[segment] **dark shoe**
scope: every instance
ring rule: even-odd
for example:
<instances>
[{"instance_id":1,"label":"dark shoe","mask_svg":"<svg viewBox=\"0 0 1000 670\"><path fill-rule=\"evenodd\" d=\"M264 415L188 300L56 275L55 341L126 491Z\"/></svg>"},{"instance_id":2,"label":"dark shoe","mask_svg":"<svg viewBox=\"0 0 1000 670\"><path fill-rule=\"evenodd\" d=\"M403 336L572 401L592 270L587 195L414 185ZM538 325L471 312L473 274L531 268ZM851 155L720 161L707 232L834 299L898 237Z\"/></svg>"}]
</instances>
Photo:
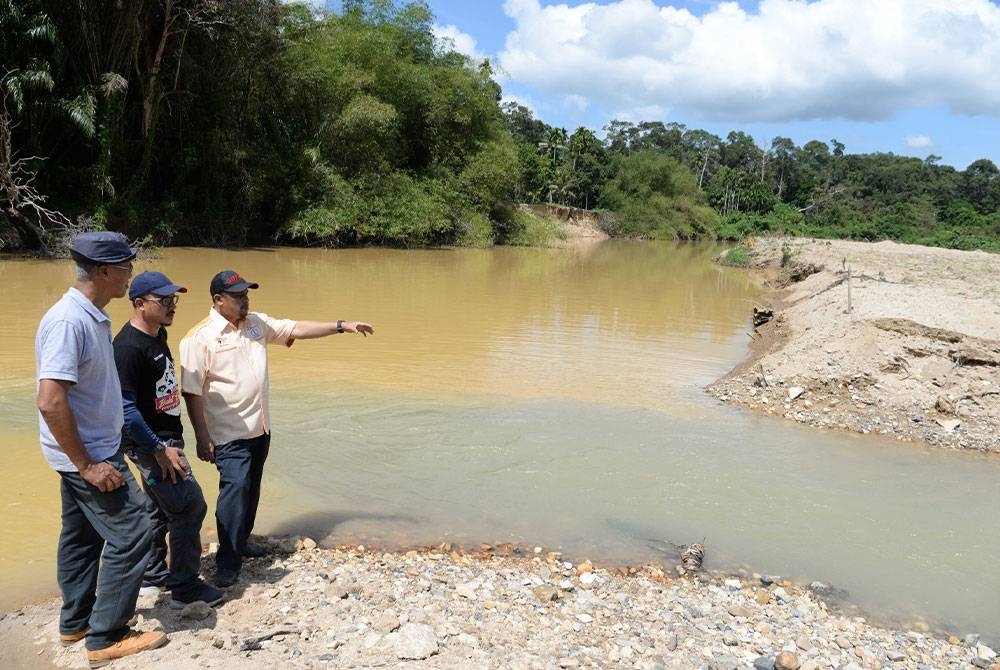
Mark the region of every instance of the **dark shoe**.
<instances>
[{"instance_id":1,"label":"dark shoe","mask_svg":"<svg viewBox=\"0 0 1000 670\"><path fill-rule=\"evenodd\" d=\"M223 598L223 593L217 589L203 582L199 582L193 586L172 592L172 598L170 604L171 609L182 609L187 605L191 603L200 601L214 607L222 602Z\"/></svg>"},{"instance_id":2,"label":"dark shoe","mask_svg":"<svg viewBox=\"0 0 1000 670\"><path fill-rule=\"evenodd\" d=\"M165 633L158 631L151 632L129 631L124 638L109 646L101 649L87 651L88 662L91 668L98 668L108 665L111 661L144 651L159 648L167 642L167 637Z\"/></svg>"},{"instance_id":3,"label":"dark shoe","mask_svg":"<svg viewBox=\"0 0 1000 670\"><path fill-rule=\"evenodd\" d=\"M237 582L239 575L238 571L222 569L219 569L215 578L215 585L218 587L223 588L231 586Z\"/></svg>"},{"instance_id":4,"label":"dark shoe","mask_svg":"<svg viewBox=\"0 0 1000 670\"><path fill-rule=\"evenodd\" d=\"M249 558L259 558L267 555L271 552L267 547L247 544L242 551L242 556Z\"/></svg>"}]
</instances>

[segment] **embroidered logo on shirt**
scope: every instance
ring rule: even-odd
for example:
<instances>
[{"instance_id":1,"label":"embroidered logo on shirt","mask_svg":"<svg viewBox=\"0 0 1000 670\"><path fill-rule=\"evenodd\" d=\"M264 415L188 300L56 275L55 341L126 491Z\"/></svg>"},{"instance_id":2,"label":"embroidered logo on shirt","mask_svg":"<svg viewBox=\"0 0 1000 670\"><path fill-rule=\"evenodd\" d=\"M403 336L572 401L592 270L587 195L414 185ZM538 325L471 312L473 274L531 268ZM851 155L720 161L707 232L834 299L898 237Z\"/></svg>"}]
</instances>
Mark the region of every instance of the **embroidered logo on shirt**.
<instances>
[{"instance_id":1,"label":"embroidered logo on shirt","mask_svg":"<svg viewBox=\"0 0 1000 670\"><path fill-rule=\"evenodd\" d=\"M258 338L261 334L260 328L255 325L250 327L249 327L247 331L248 335L252 338Z\"/></svg>"}]
</instances>

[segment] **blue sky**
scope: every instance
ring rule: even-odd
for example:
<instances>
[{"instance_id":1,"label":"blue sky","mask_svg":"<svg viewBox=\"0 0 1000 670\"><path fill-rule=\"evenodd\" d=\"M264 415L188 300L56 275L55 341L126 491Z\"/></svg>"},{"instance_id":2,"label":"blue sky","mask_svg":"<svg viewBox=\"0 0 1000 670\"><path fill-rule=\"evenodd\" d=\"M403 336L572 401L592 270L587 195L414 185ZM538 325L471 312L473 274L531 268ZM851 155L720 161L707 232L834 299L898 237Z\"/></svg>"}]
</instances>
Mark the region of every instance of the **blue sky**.
<instances>
[{"instance_id":1,"label":"blue sky","mask_svg":"<svg viewBox=\"0 0 1000 670\"><path fill-rule=\"evenodd\" d=\"M476 58L490 57L506 97L526 105L544 122L570 130L583 125L599 133L608 120L679 122L724 136L731 130L743 130L765 149L776 135L791 137L796 143L837 138L852 154L880 151L923 158L933 153L961 170L978 157L1000 162L1000 0L744 0L724 3L706 0L609 0L553 3L546 0L428 0L439 37L452 39L457 49ZM338 11L337 0L325 0L329 10Z\"/></svg>"}]
</instances>

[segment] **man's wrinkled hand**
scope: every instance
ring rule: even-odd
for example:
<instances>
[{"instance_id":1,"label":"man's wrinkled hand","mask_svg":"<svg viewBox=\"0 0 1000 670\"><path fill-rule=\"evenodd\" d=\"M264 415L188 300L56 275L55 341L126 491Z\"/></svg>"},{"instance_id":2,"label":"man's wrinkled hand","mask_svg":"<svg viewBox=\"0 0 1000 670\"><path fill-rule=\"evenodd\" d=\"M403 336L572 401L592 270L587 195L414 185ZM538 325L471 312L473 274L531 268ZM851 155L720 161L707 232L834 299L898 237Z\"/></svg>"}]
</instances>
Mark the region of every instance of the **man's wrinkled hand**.
<instances>
[{"instance_id":1,"label":"man's wrinkled hand","mask_svg":"<svg viewBox=\"0 0 1000 670\"><path fill-rule=\"evenodd\" d=\"M215 463L214 448L215 447L214 443L209 440L198 440L197 445L197 453L199 459L210 463Z\"/></svg>"},{"instance_id":2,"label":"man's wrinkled hand","mask_svg":"<svg viewBox=\"0 0 1000 670\"><path fill-rule=\"evenodd\" d=\"M110 492L115 490L124 485L124 480L120 472L112 465L104 460L99 462L92 463L85 467L80 473L83 479L95 487L102 492Z\"/></svg>"},{"instance_id":3,"label":"man's wrinkled hand","mask_svg":"<svg viewBox=\"0 0 1000 670\"><path fill-rule=\"evenodd\" d=\"M178 476L182 482L188 477L188 470L184 458L185 455L182 449L170 446L168 446L162 450L155 452L154 456L162 471L162 481L169 479L172 483L178 482Z\"/></svg>"}]
</instances>

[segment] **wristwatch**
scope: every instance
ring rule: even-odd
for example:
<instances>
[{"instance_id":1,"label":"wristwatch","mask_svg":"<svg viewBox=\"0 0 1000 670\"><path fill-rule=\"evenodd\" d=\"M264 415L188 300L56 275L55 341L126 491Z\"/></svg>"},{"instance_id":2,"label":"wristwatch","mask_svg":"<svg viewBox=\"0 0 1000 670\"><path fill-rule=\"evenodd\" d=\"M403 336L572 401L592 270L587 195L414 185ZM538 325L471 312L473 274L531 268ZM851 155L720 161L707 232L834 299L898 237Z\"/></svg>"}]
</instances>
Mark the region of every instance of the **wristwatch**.
<instances>
[{"instance_id":1,"label":"wristwatch","mask_svg":"<svg viewBox=\"0 0 1000 670\"><path fill-rule=\"evenodd\" d=\"M336 329L338 333L343 333L345 332L343 324L344 324L344 320L337 320L336 325Z\"/></svg>"},{"instance_id":2,"label":"wristwatch","mask_svg":"<svg viewBox=\"0 0 1000 670\"><path fill-rule=\"evenodd\" d=\"M159 440L153 450L153 453L161 452L164 451L167 446L167 442L163 441L164 440Z\"/></svg>"}]
</instances>

